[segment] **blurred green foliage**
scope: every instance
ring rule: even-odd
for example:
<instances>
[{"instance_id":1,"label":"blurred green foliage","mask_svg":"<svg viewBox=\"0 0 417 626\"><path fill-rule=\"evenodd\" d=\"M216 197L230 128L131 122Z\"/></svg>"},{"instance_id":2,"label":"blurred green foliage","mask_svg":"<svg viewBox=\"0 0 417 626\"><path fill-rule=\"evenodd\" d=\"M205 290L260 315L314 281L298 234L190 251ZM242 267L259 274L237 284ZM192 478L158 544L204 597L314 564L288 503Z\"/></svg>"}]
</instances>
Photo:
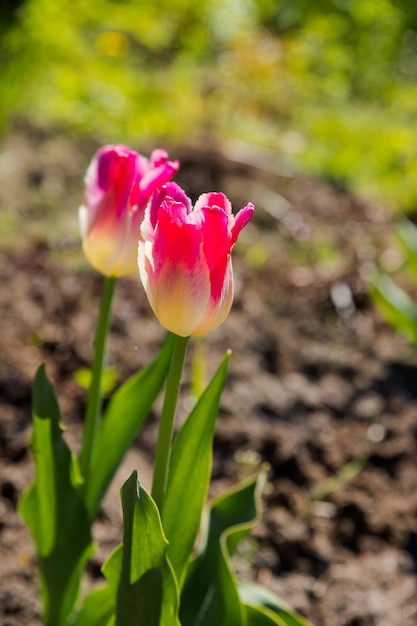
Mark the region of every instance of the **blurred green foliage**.
<instances>
[{"instance_id":1,"label":"blurred green foliage","mask_svg":"<svg viewBox=\"0 0 417 626\"><path fill-rule=\"evenodd\" d=\"M384 201L387 205L411 211L417 209L417 3L413 0L256 0L114 0L19 0L7 0L8 9L1 24L0 61L3 88L0 103L0 122L5 126L12 114L29 115L39 123L60 125L96 134L101 140L134 142L160 138L181 141L185 139L236 138L270 147L285 156L291 163Z\"/></svg>"},{"instance_id":2,"label":"blurred green foliage","mask_svg":"<svg viewBox=\"0 0 417 626\"><path fill-rule=\"evenodd\" d=\"M370 293L373 300L386 320L417 347L417 305L415 301L415 295L417 288L417 226L408 219L402 218L396 225L395 229L396 235L404 256L404 269L411 275L412 279L411 295L402 287L383 269L378 270L370 283Z\"/></svg>"}]
</instances>

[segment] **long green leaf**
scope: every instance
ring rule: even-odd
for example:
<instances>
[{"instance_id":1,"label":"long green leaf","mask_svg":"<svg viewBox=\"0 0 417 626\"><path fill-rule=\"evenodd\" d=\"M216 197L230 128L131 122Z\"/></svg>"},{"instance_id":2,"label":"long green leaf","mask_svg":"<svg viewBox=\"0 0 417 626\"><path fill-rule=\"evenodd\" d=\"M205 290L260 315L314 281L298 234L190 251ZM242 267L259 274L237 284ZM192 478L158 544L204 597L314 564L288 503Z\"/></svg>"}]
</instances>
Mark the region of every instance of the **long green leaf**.
<instances>
[{"instance_id":1,"label":"long green leaf","mask_svg":"<svg viewBox=\"0 0 417 626\"><path fill-rule=\"evenodd\" d=\"M119 546L113 553L103 567L103 571L117 595L116 610L116 626L180 626L178 618L179 593L174 573L167 557L168 543L163 532L158 510L152 499L138 483L135 471L122 487L122 500L124 523L123 546Z\"/></svg>"},{"instance_id":2,"label":"long green leaf","mask_svg":"<svg viewBox=\"0 0 417 626\"><path fill-rule=\"evenodd\" d=\"M266 622L264 624L273 623L277 623L283 626L310 626L309 622L300 616L297 612L292 609L280 598L270 590L256 583L245 581L239 582L239 594L246 607L253 607L259 608L270 617L273 615L277 622ZM248 626L258 626L256 619L262 620L261 616L256 617L255 612L251 609L247 608L248 615L253 614L252 618L248 618ZM259 620L259 626L265 622Z\"/></svg>"},{"instance_id":3,"label":"long green leaf","mask_svg":"<svg viewBox=\"0 0 417 626\"><path fill-rule=\"evenodd\" d=\"M172 351L173 337L169 335L158 355L152 363L129 379L112 397L98 431L94 449L91 475L86 490L85 498L90 515L93 520L97 509L106 489L126 452L143 424L166 378Z\"/></svg>"},{"instance_id":4,"label":"long green leaf","mask_svg":"<svg viewBox=\"0 0 417 626\"><path fill-rule=\"evenodd\" d=\"M417 307L407 294L399 287L385 274L379 274L374 280L371 287L371 295L374 301L390 324L405 335L408 339L417 345Z\"/></svg>"},{"instance_id":5,"label":"long green leaf","mask_svg":"<svg viewBox=\"0 0 417 626\"><path fill-rule=\"evenodd\" d=\"M286 622L269 610L255 605L244 604L244 608L246 612L246 626L287 626Z\"/></svg>"},{"instance_id":6,"label":"long green leaf","mask_svg":"<svg viewBox=\"0 0 417 626\"><path fill-rule=\"evenodd\" d=\"M207 541L203 550L190 565L183 591L181 601L180 619L183 626L212 626L217 623L226 626L245 626L246 614L243 606L240 601L236 580L232 571L230 559L238 544L250 531L260 518L260 494L266 476L263 470L258 478L247 481L213 502L211 506Z\"/></svg>"},{"instance_id":7,"label":"long green leaf","mask_svg":"<svg viewBox=\"0 0 417 626\"><path fill-rule=\"evenodd\" d=\"M85 599L83 605L74 621L71 622L71 626L107 626L113 615L115 610L115 600L113 592L108 584L105 584L93 589Z\"/></svg>"},{"instance_id":8,"label":"long green leaf","mask_svg":"<svg viewBox=\"0 0 417 626\"><path fill-rule=\"evenodd\" d=\"M53 389L48 380L44 366L40 366L36 374L33 386L33 418L34 428L31 445L35 459L36 473L35 481L24 494L19 505L19 510L31 532L38 554L45 624L49 626L60 626L65 624L77 597L82 569L92 550L89 518L75 479L77 471L69 449L62 436L58 403Z\"/></svg>"},{"instance_id":9,"label":"long green leaf","mask_svg":"<svg viewBox=\"0 0 417 626\"><path fill-rule=\"evenodd\" d=\"M230 355L228 352L211 381L181 429L176 438L172 451L166 496L164 500L162 520L165 533L169 542L168 555L180 585L200 527L201 519L207 495L211 472L213 436L221 395L225 382Z\"/></svg>"}]
</instances>

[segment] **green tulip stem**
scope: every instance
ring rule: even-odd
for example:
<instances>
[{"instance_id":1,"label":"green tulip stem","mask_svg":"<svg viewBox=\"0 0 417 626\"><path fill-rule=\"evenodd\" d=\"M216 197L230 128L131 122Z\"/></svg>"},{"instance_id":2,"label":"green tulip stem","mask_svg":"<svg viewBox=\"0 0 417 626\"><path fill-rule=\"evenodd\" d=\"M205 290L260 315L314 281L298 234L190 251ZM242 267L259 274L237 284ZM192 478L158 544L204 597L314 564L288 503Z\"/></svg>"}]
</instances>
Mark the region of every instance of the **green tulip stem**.
<instances>
[{"instance_id":1,"label":"green tulip stem","mask_svg":"<svg viewBox=\"0 0 417 626\"><path fill-rule=\"evenodd\" d=\"M180 386L189 337L181 337L176 335L167 380L164 401L160 421L154 469L152 489L152 496L159 509L161 514L166 487L170 458L172 437Z\"/></svg>"},{"instance_id":2,"label":"green tulip stem","mask_svg":"<svg viewBox=\"0 0 417 626\"><path fill-rule=\"evenodd\" d=\"M98 424L100 419L102 399L101 390L102 377L104 365L107 340L110 324L110 316L113 297L116 281L116 277L105 277L103 292L97 325L94 343L94 355L91 374L91 382L88 396L85 421L82 444L79 459L81 473L84 479L84 491L88 481L91 468L91 463Z\"/></svg>"}]
</instances>

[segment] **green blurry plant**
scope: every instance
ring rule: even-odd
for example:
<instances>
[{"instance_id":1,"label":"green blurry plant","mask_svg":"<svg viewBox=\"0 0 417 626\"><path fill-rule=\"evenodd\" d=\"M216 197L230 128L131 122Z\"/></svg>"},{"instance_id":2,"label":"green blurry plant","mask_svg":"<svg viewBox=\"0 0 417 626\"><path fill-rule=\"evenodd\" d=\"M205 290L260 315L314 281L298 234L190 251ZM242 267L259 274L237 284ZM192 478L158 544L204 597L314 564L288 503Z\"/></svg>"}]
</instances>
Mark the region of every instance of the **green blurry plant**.
<instances>
[{"instance_id":1,"label":"green blurry plant","mask_svg":"<svg viewBox=\"0 0 417 626\"><path fill-rule=\"evenodd\" d=\"M95 134L106 143L117 140L142 141L162 137L175 141L208 133L212 139L239 138L275 149L295 165L380 199L392 207L404 206L413 211L417 205L416 131L417 11L413 0L365 0L309 2L305 0L203 0L197 5L190 0L162 0L157 5L149 0L93 0L87 4L80 1L26 0L15 13L15 20L0 38L3 96L0 103L0 124L4 125L12 114L29 115L40 124L57 125Z\"/></svg>"},{"instance_id":2,"label":"green blurry plant","mask_svg":"<svg viewBox=\"0 0 417 626\"><path fill-rule=\"evenodd\" d=\"M371 296L383 315L391 325L405 336L408 340L417 345L417 304L404 289L397 285L395 281L385 272L379 270L373 280L371 286ZM395 231L405 257L405 265L408 269L416 289L417 289L417 227L409 220L404 218L396 224Z\"/></svg>"}]
</instances>

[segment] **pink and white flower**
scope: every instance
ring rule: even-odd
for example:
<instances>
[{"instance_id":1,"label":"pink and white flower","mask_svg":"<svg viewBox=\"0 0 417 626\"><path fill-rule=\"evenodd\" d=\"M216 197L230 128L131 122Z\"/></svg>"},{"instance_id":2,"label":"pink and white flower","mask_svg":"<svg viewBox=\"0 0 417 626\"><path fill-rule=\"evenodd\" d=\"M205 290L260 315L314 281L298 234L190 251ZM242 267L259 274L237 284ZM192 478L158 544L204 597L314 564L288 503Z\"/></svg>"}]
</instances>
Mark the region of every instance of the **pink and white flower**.
<instances>
[{"instance_id":1,"label":"pink and white flower","mask_svg":"<svg viewBox=\"0 0 417 626\"><path fill-rule=\"evenodd\" d=\"M137 249L140 227L145 208L156 189L171 179L179 168L178 162L169 162L167 153L160 149L153 151L149 160L140 154L123 145L107 145L98 150L90 163L85 178L85 189L83 203L79 210L79 217L84 253L89 263L103 275L119 277L135 272L137 267Z\"/></svg>"},{"instance_id":2,"label":"pink and white flower","mask_svg":"<svg viewBox=\"0 0 417 626\"><path fill-rule=\"evenodd\" d=\"M152 308L161 325L179 336L202 335L221 325L230 312L234 291L234 284L231 253L240 232L252 217L254 208L250 203L234 216L230 202L223 193L207 193L200 196L193 209L190 200L176 183L169 183L156 192L146 210L142 224L138 250L138 261L140 277Z\"/></svg>"}]
</instances>

